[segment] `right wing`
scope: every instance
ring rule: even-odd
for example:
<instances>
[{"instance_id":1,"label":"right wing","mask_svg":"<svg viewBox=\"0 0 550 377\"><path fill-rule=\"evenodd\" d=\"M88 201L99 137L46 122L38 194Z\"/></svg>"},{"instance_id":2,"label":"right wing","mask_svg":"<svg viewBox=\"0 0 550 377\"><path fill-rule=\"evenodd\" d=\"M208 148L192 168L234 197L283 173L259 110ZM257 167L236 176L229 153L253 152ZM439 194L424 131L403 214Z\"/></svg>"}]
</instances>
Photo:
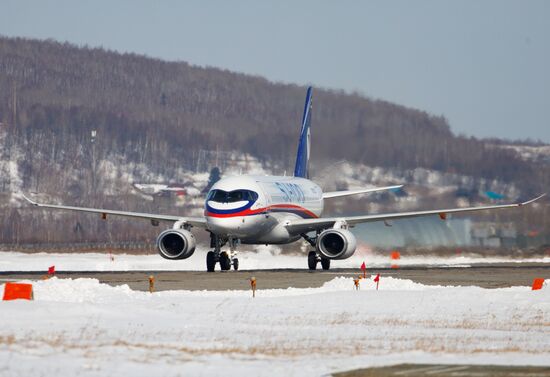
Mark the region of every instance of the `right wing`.
<instances>
[{"instance_id":1,"label":"right wing","mask_svg":"<svg viewBox=\"0 0 550 377\"><path fill-rule=\"evenodd\" d=\"M21 194L28 202L34 206L46 208L66 210L101 214L102 216L111 215L150 220L152 223L156 221L168 221L172 222L181 221L192 226L206 228L206 219L203 217L186 217L171 215L161 215L144 213L123 211L103 209L58 205L37 203L23 194Z\"/></svg>"},{"instance_id":2,"label":"right wing","mask_svg":"<svg viewBox=\"0 0 550 377\"><path fill-rule=\"evenodd\" d=\"M339 191L327 192L322 195L323 199L339 197L353 195L368 193L398 189L403 187L403 185L396 185L392 186L380 187L373 188L353 190Z\"/></svg>"},{"instance_id":3,"label":"right wing","mask_svg":"<svg viewBox=\"0 0 550 377\"><path fill-rule=\"evenodd\" d=\"M305 233L316 230L323 230L332 227L337 221L342 221L350 225L354 225L360 223L391 220L418 217L432 215L438 215L444 220L447 214L453 213L470 212L486 210L501 209L520 207L531 203L547 195L543 194L533 199L520 203L501 205L484 206L433 210L395 213L355 216L346 216L327 218L321 218L297 220L289 221L285 226L291 234L298 234Z\"/></svg>"}]
</instances>

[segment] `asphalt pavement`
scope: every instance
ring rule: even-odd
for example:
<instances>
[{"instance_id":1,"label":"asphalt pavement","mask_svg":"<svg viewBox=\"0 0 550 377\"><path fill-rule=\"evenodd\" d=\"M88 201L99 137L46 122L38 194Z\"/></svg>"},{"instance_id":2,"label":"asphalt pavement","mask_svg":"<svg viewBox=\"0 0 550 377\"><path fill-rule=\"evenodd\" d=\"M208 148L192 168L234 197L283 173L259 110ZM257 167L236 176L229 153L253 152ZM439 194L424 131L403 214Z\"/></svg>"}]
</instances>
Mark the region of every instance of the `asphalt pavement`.
<instances>
[{"instance_id":1,"label":"asphalt pavement","mask_svg":"<svg viewBox=\"0 0 550 377\"><path fill-rule=\"evenodd\" d=\"M250 277L256 277L257 289L269 289L294 287L298 288L319 287L338 276L355 277L361 275L361 270L342 269L309 271L305 269L284 269L277 270L216 271L212 273L197 271L149 271L109 272L82 272L60 271L55 274L59 278L94 278L103 283L114 285L128 284L131 289L145 291L149 289L149 276L154 276L156 291L169 290L250 290ZM427 267L410 267L395 269L368 269L367 276L380 273L381 277L380 286L383 290L384 278L388 276L412 280L419 283L431 285L476 286L487 288L497 288L513 286L531 286L534 278L550 279L550 266L542 264L509 264L511 265L437 268ZM44 273L20 272L0 272L0 281L15 281L23 279L38 280L44 278Z\"/></svg>"}]
</instances>

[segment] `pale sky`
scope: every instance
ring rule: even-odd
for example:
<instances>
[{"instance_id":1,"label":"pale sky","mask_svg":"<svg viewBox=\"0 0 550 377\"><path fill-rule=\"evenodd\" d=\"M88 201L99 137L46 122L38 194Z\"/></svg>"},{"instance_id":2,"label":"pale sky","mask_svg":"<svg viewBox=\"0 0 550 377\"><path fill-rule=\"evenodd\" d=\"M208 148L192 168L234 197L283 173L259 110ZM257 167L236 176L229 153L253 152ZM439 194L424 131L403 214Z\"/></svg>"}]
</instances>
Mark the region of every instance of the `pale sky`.
<instances>
[{"instance_id":1,"label":"pale sky","mask_svg":"<svg viewBox=\"0 0 550 377\"><path fill-rule=\"evenodd\" d=\"M391 0L377 1L149 1L141 0L49 1L3 0L0 4L0 34L73 42L80 45L100 46L123 52L134 52L160 58L263 76L273 81L355 91L370 97L379 98L447 117L454 132L481 137L528 138L550 142L550 1L462 0L395 1Z\"/></svg>"}]
</instances>

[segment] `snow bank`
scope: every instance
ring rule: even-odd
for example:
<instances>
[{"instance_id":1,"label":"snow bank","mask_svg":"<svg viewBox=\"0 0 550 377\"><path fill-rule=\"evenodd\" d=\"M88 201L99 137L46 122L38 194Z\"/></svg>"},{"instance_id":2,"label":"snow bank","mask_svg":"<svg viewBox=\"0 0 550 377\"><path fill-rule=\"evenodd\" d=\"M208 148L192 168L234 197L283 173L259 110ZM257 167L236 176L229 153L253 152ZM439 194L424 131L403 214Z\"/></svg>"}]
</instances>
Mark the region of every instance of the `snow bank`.
<instances>
[{"instance_id":1,"label":"snow bank","mask_svg":"<svg viewBox=\"0 0 550 377\"><path fill-rule=\"evenodd\" d=\"M33 282L34 296L36 301L71 302L82 302L95 303L118 302L125 300L150 300L152 296L148 292L134 291L127 285L112 286L100 283L97 279L84 278L70 279L60 279L54 277L50 279ZM298 296L336 292L349 292L354 286L353 278L341 276L324 283L320 288L304 288L266 289L258 290L257 297L277 297ZM417 291L445 289L447 294L450 290L457 291L466 291L470 292L485 289L478 287L424 285L408 279L402 279L384 276L379 284L379 291ZM250 297L250 292L245 290L203 291L175 290L156 292L154 297L175 299L187 297ZM370 275L365 279L360 279L360 291L376 291L376 284L373 280L374 275ZM493 289L491 291L522 292L530 291L530 287L517 286L505 288Z\"/></svg>"},{"instance_id":2,"label":"snow bank","mask_svg":"<svg viewBox=\"0 0 550 377\"><path fill-rule=\"evenodd\" d=\"M34 282L36 300L0 302L0 370L7 375L77 375L81 376L132 375L164 376L199 375L316 376L354 368L397 363L431 363L435 362L550 365L550 288L531 292L527 286L492 290L475 287L442 287L426 286L407 280L384 277L377 292L371 279L363 280L359 291L354 290L352 278L338 277L319 288L260 290L254 300L247 291L168 291L153 293L133 291L126 286L111 287L92 279L52 279Z\"/></svg>"},{"instance_id":3,"label":"snow bank","mask_svg":"<svg viewBox=\"0 0 550 377\"><path fill-rule=\"evenodd\" d=\"M64 279L54 277L46 280L32 281L25 280L20 282L33 283L34 297L35 301L67 302L80 303L84 302L95 303L120 302L126 300L150 300L152 296L148 292L134 291L126 284L115 286L100 283L97 279L86 278ZM354 285L353 277L337 277L316 288L261 289L257 293L258 297L276 297L299 296L332 292L343 292L350 291ZM174 290L176 291L163 291L155 293L154 297L158 297L174 299L186 297L250 297L250 292L245 290L235 290L213 291L206 290L200 291ZM383 277L380 290L389 291L418 291L430 289L452 288L440 286L425 285L406 279L401 279L390 277ZM377 288L372 276L360 280L360 289L373 291ZM511 287L515 290L525 290L529 287ZM3 292L3 285L0 285L0 292ZM460 289L463 287L452 287Z\"/></svg>"},{"instance_id":4,"label":"snow bank","mask_svg":"<svg viewBox=\"0 0 550 377\"><path fill-rule=\"evenodd\" d=\"M188 259L175 261L166 260L156 254L150 255L114 255L114 262L107 253L39 253L31 254L11 252L0 252L0 271L46 271L49 266L55 265L57 271L123 271L140 270L203 271L205 267L206 250L196 250L194 255ZM404 256L399 261L399 265L404 266L426 265L428 266L465 267L478 264L520 263L550 263L550 257L517 259L490 257L471 257L461 256L447 257L428 256ZM258 252L243 252L238 255L241 269L246 270L269 269L302 269L307 267L306 255L283 255L272 249L266 249L260 248ZM358 268L365 261L368 268L389 267L392 263L389 257L372 254L363 254L359 253L346 260L332 262L333 268Z\"/></svg>"}]
</instances>

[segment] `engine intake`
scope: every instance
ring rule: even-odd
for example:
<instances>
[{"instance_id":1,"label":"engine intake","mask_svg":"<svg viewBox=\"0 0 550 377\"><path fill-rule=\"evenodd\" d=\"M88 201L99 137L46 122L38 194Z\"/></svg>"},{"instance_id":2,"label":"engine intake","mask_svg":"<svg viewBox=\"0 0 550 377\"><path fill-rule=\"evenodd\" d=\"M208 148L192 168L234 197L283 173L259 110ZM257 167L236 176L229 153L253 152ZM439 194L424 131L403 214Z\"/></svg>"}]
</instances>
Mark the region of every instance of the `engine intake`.
<instances>
[{"instance_id":1,"label":"engine intake","mask_svg":"<svg viewBox=\"0 0 550 377\"><path fill-rule=\"evenodd\" d=\"M163 258L173 260L189 258L194 253L196 246L196 241L194 235L187 230L181 229L168 229L159 234L156 242L159 253Z\"/></svg>"},{"instance_id":2,"label":"engine intake","mask_svg":"<svg viewBox=\"0 0 550 377\"><path fill-rule=\"evenodd\" d=\"M326 258L331 259L346 259L352 256L356 249L356 238L348 229L329 229L324 231L318 236L316 248L319 253Z\"/></svg>"}]
</instances>

